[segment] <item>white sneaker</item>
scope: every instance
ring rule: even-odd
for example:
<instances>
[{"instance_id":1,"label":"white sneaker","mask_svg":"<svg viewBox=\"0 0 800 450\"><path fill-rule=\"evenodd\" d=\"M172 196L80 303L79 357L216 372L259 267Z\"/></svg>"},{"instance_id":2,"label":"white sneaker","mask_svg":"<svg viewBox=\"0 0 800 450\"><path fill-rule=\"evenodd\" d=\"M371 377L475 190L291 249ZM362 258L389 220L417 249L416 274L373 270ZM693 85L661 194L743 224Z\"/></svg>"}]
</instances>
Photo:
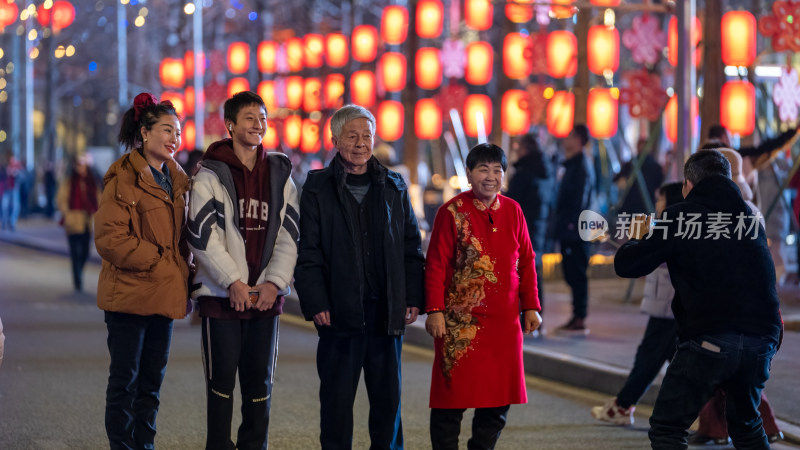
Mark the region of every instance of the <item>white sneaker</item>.
<instances>
[{"instance_id":1,"label":"white sneaker","mask_svg":"<svg viewBox=\"0 0 800 450\"><path fill-rule=\"evenodd\" d=\"M591 409L591 413L594 418L598 420L608 422L619 425L629 426L634 424L634 420L633 413L635 409L635 405L625 409L617 405L616 398L611 398L603 406L596 406Z\"/></svg>"}]
</instances>

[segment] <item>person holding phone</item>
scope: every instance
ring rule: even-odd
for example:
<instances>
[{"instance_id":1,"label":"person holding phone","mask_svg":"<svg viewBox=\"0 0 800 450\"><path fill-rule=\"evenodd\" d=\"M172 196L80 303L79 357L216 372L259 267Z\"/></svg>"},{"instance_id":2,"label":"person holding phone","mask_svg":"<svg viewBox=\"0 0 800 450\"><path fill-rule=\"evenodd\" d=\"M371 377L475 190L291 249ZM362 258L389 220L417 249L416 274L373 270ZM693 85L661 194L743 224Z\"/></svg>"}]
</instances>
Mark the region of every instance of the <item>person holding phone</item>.
<instances>
[{"instance_id":1,"label":"person holding phone","mask_svg":"<svg viewBox=\"0 0 800 450\"><path fill-rule=\"evenodd\" d=\"M224 119L230 137L211 144L203 157L191 191L189 213L189 243L196 257L197 270L191 296L197 300L202 324L202 345L207 388L207 432L206 449L267 448L270 405L277 353L279 317L291 282L297 257L299 209L297 191L291 177L292 167L288 157L281 153L266 151L261 144L267 128L267 110L262 98L249 90L236 94L224 103ZM242 404L242 423L239 428L236 444L231 440L231 424L233 412L233 395L237 370L241 384Z\"/></svg>"}]
</instances>

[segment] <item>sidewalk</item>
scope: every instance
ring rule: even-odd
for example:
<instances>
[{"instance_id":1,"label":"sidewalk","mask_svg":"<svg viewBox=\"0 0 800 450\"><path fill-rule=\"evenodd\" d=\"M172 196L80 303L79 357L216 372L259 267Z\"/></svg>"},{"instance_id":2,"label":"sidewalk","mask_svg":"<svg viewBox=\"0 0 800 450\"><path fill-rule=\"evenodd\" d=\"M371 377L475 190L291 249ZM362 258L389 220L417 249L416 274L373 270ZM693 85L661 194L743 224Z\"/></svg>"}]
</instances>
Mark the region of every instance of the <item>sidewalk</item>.
<instances>
[{"instance_id":1,"label":"sidewalk","mask_svg":"<svg viewBox=\"0 0 800 450\"><path fill-rule=\"evenodd\" d=\"M543 323L547 331L546 337L535 339L526 336L524 349L526 367L529 374L613 395L621 388L633 363L633 359L647 321L647 316L639 313L638 305L643 287L643 280L636 280L630 304L623 303L629 280L614 278L590 279L590 299L588 323L591 333L585 337L560 336L553 331L568 320L571 310L569 288L561 281L544 282L545 307ZM781 349L773 361L771 375L765 391L788 440L800 444L800 383L796 382L800 370L800 332L788 331ZM16 232L0 231L0 241L21 245L26 247L68 255L66 239L62 228L55 222L43 219L30 219L19 222ZM788 329L800 330L800 287L779 289L784 317ZM424 321L419 320L407 330L406 342L431 348L433 341L424 330ZM643 399L642 403L650 404L654 402L660 382L660 376ZM290 299L285 306L288 313L299 314L299 305L295 299ZM93 247L90 260L99 264L99 259Z\"/></svg>"}]
</instances>

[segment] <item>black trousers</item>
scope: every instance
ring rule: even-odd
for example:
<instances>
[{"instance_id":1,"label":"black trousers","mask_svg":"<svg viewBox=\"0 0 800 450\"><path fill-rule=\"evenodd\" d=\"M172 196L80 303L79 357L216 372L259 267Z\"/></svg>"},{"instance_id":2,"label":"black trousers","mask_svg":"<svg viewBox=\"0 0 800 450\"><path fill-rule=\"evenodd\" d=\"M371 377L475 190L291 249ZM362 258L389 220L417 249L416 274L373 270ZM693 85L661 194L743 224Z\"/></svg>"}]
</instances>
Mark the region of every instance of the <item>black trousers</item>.
<instances>
[{"instance_id":1,"label":"black trousers","mask_svg":"<svg viewBox=\"0 0 800 450\"><path fill-rule=\"evenodd\" d=\"M82 275L85 264L88 258L91 239L91 233L88 232L84 233L67 235L70 255L72 266L73 284L76 291L82 291Z\"/></svg>"},{"instance_id":2,"label":"black trousers","mask_svg":"<svg viewBox=\"0 0 800 450\"><path fill-rule=\"evenodd\" d=\"M488 408L476 408L472 424L472 436L468 441L467 446L468 450L487 450L494 449L501 432L505 425L510 405ZM430 433L433 450L459 450L459 436L463 414L466 409L444 409L432 408L430 419Z\"/></svg>"},{"instance_id":3,"label":"black trousers","mask_svg":"<svg viewBox=\"0 0 800 450\"><path fill-rule=\"evenodd\" d=\"M371 443L370 449L403 449L401 414L401 364L402 336L392 336L372 334L340 335L323 331L320 335L317 353L317 366L320 382L321 426L320 442L323 450L352 449L353 423L353 406L362 369L370 405L368 424Z\"/></svg>"},{"instance_id":4,"label":"black trousers","mask_svg":"<svg viewBox=\"0 0 800 450\"><path fill-rule=\"evenodd\" d=\"M153 315L149 316L112 312L104 312L108 331L107 343L111 360L106 395L105 424L110 449L154 449L154 440L156 433L156 419L160 403L160 388L166 371L172 334L173 320L162 316Z\"/></svg>"},{"instance_id":5,"label":"black trousers","mask_svg":"<svg viewBox=\"0 0 800 450\"><path fill-rule=\"evenodd\" d=\"M270 405L276 360L279 329L278 316L247 320L232 320L204 318L202 324L202 343L207 389L207 429L206 448L210 450L233 449L267 449ZM241 386L242 404L242 422L238 429L237 442L235 446L231 439L231 426L233 411L233 398L237 369Z\"/></svg>"},{"instance_id":6,"label":"black trousers","mask_svg":"<svg viewBox=\"0 0 800 450\"><path fill-rule=\"evenodd\" d=\"M565 281L569 286L572 292L573 317L581 319L586 318L587 314L588 300L588 279L587 272L589 264L590 250L589 243L579 240L574 241L570 240L561 240L560 244L562 256L562 267Z\"/></svg>"}]
</instances>

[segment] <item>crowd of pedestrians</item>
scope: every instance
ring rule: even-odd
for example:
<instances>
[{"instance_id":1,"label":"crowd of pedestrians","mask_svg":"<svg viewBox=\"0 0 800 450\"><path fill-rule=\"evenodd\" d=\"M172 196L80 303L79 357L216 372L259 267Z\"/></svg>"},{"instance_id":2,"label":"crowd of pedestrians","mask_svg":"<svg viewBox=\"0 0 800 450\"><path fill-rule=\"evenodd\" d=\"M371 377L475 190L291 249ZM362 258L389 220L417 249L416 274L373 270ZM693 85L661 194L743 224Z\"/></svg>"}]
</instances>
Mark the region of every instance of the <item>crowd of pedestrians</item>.
<instances>
[{"instance_id":1,"label":"crowd of pedestrians","mask_svg":"<svg viewBox=\"0 0 800 450\"><path fill-rule=\"evenodd\" d=\"M560 144L561 154L545 151L532 133L515 140L510 155L493 143L472 147L464 162L470 188L443 202L433 220L426 254L406 175L393 171L374 156L376 119L368 109L346 104L331 117L330 130L336 152L326 167L308 172L300 194L293 181L293 164L286 155L262 147L269 111L256 93L242 91L225 101L223 114L228 136L193 154L183 169L174 159L181 142L181 123L173 105L142 92L122 118L118 141L127 150L98 181L87 156L75 158L55 197L69 245L75 291L83 290L82 274L92 237L102 261L96 304L105 312L110 363L106 397L105 425L111 448L154 448L160 387L166 372L173 322L196 310L202 324L202 357L206 383L206 449L267 448L283 301L294 284L305 320L313 321L319 337L316 360L320 384L320 443L323 449L352 448L353 406L362 371L369 399L369 432L372 448L403 449L401 355L405 328L424 313L435 351L430 388L430 438L433 449L457 449L464 411L475 408L468 448L492 449L500 438L511 404L527 403L522 353L523 333L542 337L542 254L558 249L561 269L572 296L572 317L553 332L587 337L589 309L588 268L594 245L581 232L581 213L598 210L598 186L587 127L578 123ZM667 361L669 365L649 424L652 448L685 448L688 439L695 443L732 441L742 448L766 448L781 436L763 391L772 357L781 345L782 329L776 287L784 269L779 245L787 231L788 211L782 201L772 217L781 174L773 172L775 155L793 139L796 129L756 147L733 150L724 127L712 127L708 142L685 163L683 181L662 184L665 174L644 138L614 178L619 196L611 215L631 219L631 229L614 260L619 277L646 277L642 311L650 316L629 377L617 396L590 411L594 418L620 425L632 425L634 407ZM15 229L20 163L6 154L0 166L2 228ZM691 238L683 227L682 215L732 218L717 228L720 239ZM241 385L242 422L231 436L236 377ZM753 218L743 238L737 217ZM687 428L700 415L701 429L688 437ZM655 221L638 216L655 212ZM3 339L0 323L0 363Z\"/></svg>"}]
</instances>

